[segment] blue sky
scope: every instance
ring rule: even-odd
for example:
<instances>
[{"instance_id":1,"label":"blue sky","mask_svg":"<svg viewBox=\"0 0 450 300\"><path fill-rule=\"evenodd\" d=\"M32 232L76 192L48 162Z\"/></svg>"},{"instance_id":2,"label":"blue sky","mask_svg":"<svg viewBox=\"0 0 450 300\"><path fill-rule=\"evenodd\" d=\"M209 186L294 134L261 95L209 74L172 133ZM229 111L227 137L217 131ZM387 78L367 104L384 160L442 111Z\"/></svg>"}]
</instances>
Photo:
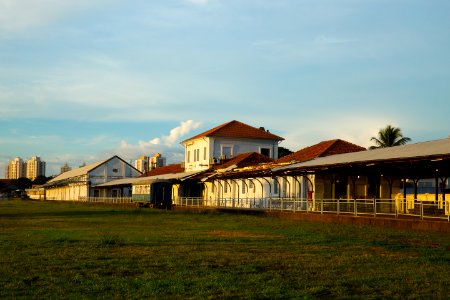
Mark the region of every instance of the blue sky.
<instances>
[{"instance_id":1,"label":"blue sky","mask_svg":"<svg viewBox=\"0 0 450 300\"><path fill-rule=\"evenodd\" d=\"M38 154L47 162L47 175L56 174L66 161L73 167L117 154L127 160L160 152L172 163L183 160L181 140L225 122L238 120L256 127L262 126L287 139L279 145L295 150L329 139L340 138L368 147L371 137L387 124L397 126L415 142L449 137L450 133L450 17L450 2L443 0L202 0L131 0L0 0L0 178L8 161L16 156L26 159Z\"/></svg>"}]
</instances>

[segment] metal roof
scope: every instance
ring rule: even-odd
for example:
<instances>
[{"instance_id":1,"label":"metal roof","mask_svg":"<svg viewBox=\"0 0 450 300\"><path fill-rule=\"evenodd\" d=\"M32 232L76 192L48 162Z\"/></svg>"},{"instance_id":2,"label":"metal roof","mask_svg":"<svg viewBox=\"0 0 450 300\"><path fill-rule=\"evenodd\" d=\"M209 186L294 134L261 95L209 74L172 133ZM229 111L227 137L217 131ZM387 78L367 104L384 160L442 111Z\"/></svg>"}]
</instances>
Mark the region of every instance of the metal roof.
<instances>
[{"instance_id":1,"label":"metal roof","mask_svg":"<svg viewBox=\"0 0 450 300\"><path fill-rule=\"evenodd\" d=\"M59 181L65 180L71 178L85 175L90 171L96 168L107 161L108 160L103 160L98 162L97 162L69 171L63 173L49 181L48 183L53 183Z\"/></svg>"},{"instance_id":2,"label":"metal roof","mask_svg":"<svg viewBox=\"0 0 450 300\"><path fill-rule=\"evenodd\" d=\"M115 186L126 185L130 185L136 181L137 180L141 179L143 178L135 177L133 178L125 178L114 180L104 183L94 186L97 187L104 187Z\"/></svg>"},{"instance_id":3,"label":"metal roof","mask_svg":"<svg viewBox=\"0 0 450 300\"><path fill-rule=\"evenodd\" d=\"M185 180L191 177L201 173L205 172L205 170L201 171L197 171L185 172L166 174L159 175L144 177L139 177L137 181L133 182L136 184L146 184L152 182L156 180Z\"/></svg>"},{"instance_id":4,"label":"metal roof","mask_svg":"<svg viewBox=\"0 0 450 300\"><path fill-rule=\"evenodd\" d=\"M318 158L305 162L293 164L288 166L273 169L274 172L295 169L303 169L356 163L370 163L394 161L413 159L432 159L444 156L450 156L450 138L438 140L400 146L370 150L358 152L334 155L326 157Z\"/></svg>"}]
</instances>

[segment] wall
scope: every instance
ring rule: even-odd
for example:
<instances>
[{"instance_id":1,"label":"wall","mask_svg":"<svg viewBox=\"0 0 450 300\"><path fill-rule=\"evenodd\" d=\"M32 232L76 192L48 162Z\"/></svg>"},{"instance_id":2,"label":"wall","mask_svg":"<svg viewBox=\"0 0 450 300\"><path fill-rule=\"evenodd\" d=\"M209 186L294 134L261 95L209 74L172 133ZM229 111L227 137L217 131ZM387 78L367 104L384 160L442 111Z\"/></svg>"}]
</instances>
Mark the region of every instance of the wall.
<instances>
[{"instance_id":1,"label":"wall","mask_svg":"<svg viewBox=\"0 0 450 300\"><path fill-rule=\"evenodd\" d=\"M209 138L201 138L188 142L185 146L185 171L187 172L192 171L196 171L205 170L209 168L211 154L210 151L210 143Z\"/></svg>"},{"instance_id":2,"label":"wall","mask_svg":"<svg viewBox=\"0 0 450 300\"><path fill-rule=\"evenodd\" d=\"M199 171L208 169L212 158L216 158L218 161L224 154L224 148L231 148L231 157L228 154L227 159L244 153L254 152L261 153L261 148L265 148L270 149L270 154L272 159L278 159L278 144L276 141L272 141L252 139L241 139L219 138L214 138L205 137L190 141L185 146L185 171ZM196 151L198 151L198 161L197 158ZM205 148L206 150L206 156L205 153Z\"/></svg>"},{"instance_id":3,"label":"wall","mask_svg":"<svg viewBox=\"0 0 450 300\"><path fill-rule=\"evenodd\" d=\"M73 183L61 186L49 188L45 189L46 200L57 200L78 201L80 197L87 197L87 186L86 182L80 182L78 183Z\"/></svg>"}]
</instances>

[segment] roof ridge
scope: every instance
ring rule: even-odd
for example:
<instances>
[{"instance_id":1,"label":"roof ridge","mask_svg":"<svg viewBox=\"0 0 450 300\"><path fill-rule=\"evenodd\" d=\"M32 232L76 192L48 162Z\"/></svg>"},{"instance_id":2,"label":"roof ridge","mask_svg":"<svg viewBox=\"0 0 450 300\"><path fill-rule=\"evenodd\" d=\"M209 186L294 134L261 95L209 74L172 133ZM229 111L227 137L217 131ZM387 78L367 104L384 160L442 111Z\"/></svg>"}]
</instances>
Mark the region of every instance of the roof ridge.
<instances>
[{"instance_id":1,"label":"roof ridge","mask_svg":"<svg viewBox=\"0 0 450 300\"><path fill-rule=\"evenodd\" d=\"M247 138L254 139L277 140L285 140L283 138L267 131L262 128L257 128L253 126L244 123L236 120L232 120L232 121L225 123L203 132L185 140L180 143L183 144L189 141L203 137L208 137L212 136L234 138Z\"/></svg>"},{"instance_id":2,"label":"roof ridge","mask_svg":"<svg viewBox=\"0 0 450 300\"><path fill-rule=\"evenodd\" d=\"M322 157L323 154L328 151L331 147L337 143L340 139L331 139L333 140L328 140L323 142L325 145L325 143L329 143L328 146L316 157Z\"/></svg>"}]
</instances>

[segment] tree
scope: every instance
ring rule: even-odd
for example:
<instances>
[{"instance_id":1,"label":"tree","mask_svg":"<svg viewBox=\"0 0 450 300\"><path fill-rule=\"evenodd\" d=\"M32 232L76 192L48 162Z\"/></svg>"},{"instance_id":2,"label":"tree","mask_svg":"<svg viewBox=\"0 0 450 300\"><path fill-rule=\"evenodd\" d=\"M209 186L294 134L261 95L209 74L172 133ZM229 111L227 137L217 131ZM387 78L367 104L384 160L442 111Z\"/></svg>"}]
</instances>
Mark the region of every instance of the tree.
<instances>
[{"instance_id":1,"label":"tree","mask_svg":"<svg viewBox=\"0 0 450 300\"><path fill-rule=\"evenodd\" d=\"M380 129L378 133L378 137L373 137L372 136L371 141L375 142L376 146L372 146L368 149L373 149L389 147L404 145L411 141L412 140L408 137L403 137L403 135L400 128L393 127L390 125L388 125L384 128Z\"/></svg>"},{"instance_id":2,"label":"tree","mask_svg":"<svg viewBox=\"0 0 450 300\"><path fill-rule=\"evenodd\" d=\"M13 184L17 186L17 188L22 190L30 188L32 186L32 182L31 179L23 177L13 180Z\"/></svg>"},{"instance_id":3,"label":"tree","mask_svg":"<svg viewBox=\"0 0 450 300\"><path fill-rule=\"evenodd\" d=\"M35 185L42 185L49 181L52 178L50 177L46 177L41 175L37 177L33 180L32 184Z\"/></svg>"},{"instance_id":4,"label":"tree","mask_svg":"<svg viewBox=\"0 0 450 300\"><path fill-rule=\"evenodd\" d=\"M292 151L286 148L280 146L279 148L278 146L278 158L280 158L284 156L286 156L293 153Z\"/></svg>"}]
</instances>

